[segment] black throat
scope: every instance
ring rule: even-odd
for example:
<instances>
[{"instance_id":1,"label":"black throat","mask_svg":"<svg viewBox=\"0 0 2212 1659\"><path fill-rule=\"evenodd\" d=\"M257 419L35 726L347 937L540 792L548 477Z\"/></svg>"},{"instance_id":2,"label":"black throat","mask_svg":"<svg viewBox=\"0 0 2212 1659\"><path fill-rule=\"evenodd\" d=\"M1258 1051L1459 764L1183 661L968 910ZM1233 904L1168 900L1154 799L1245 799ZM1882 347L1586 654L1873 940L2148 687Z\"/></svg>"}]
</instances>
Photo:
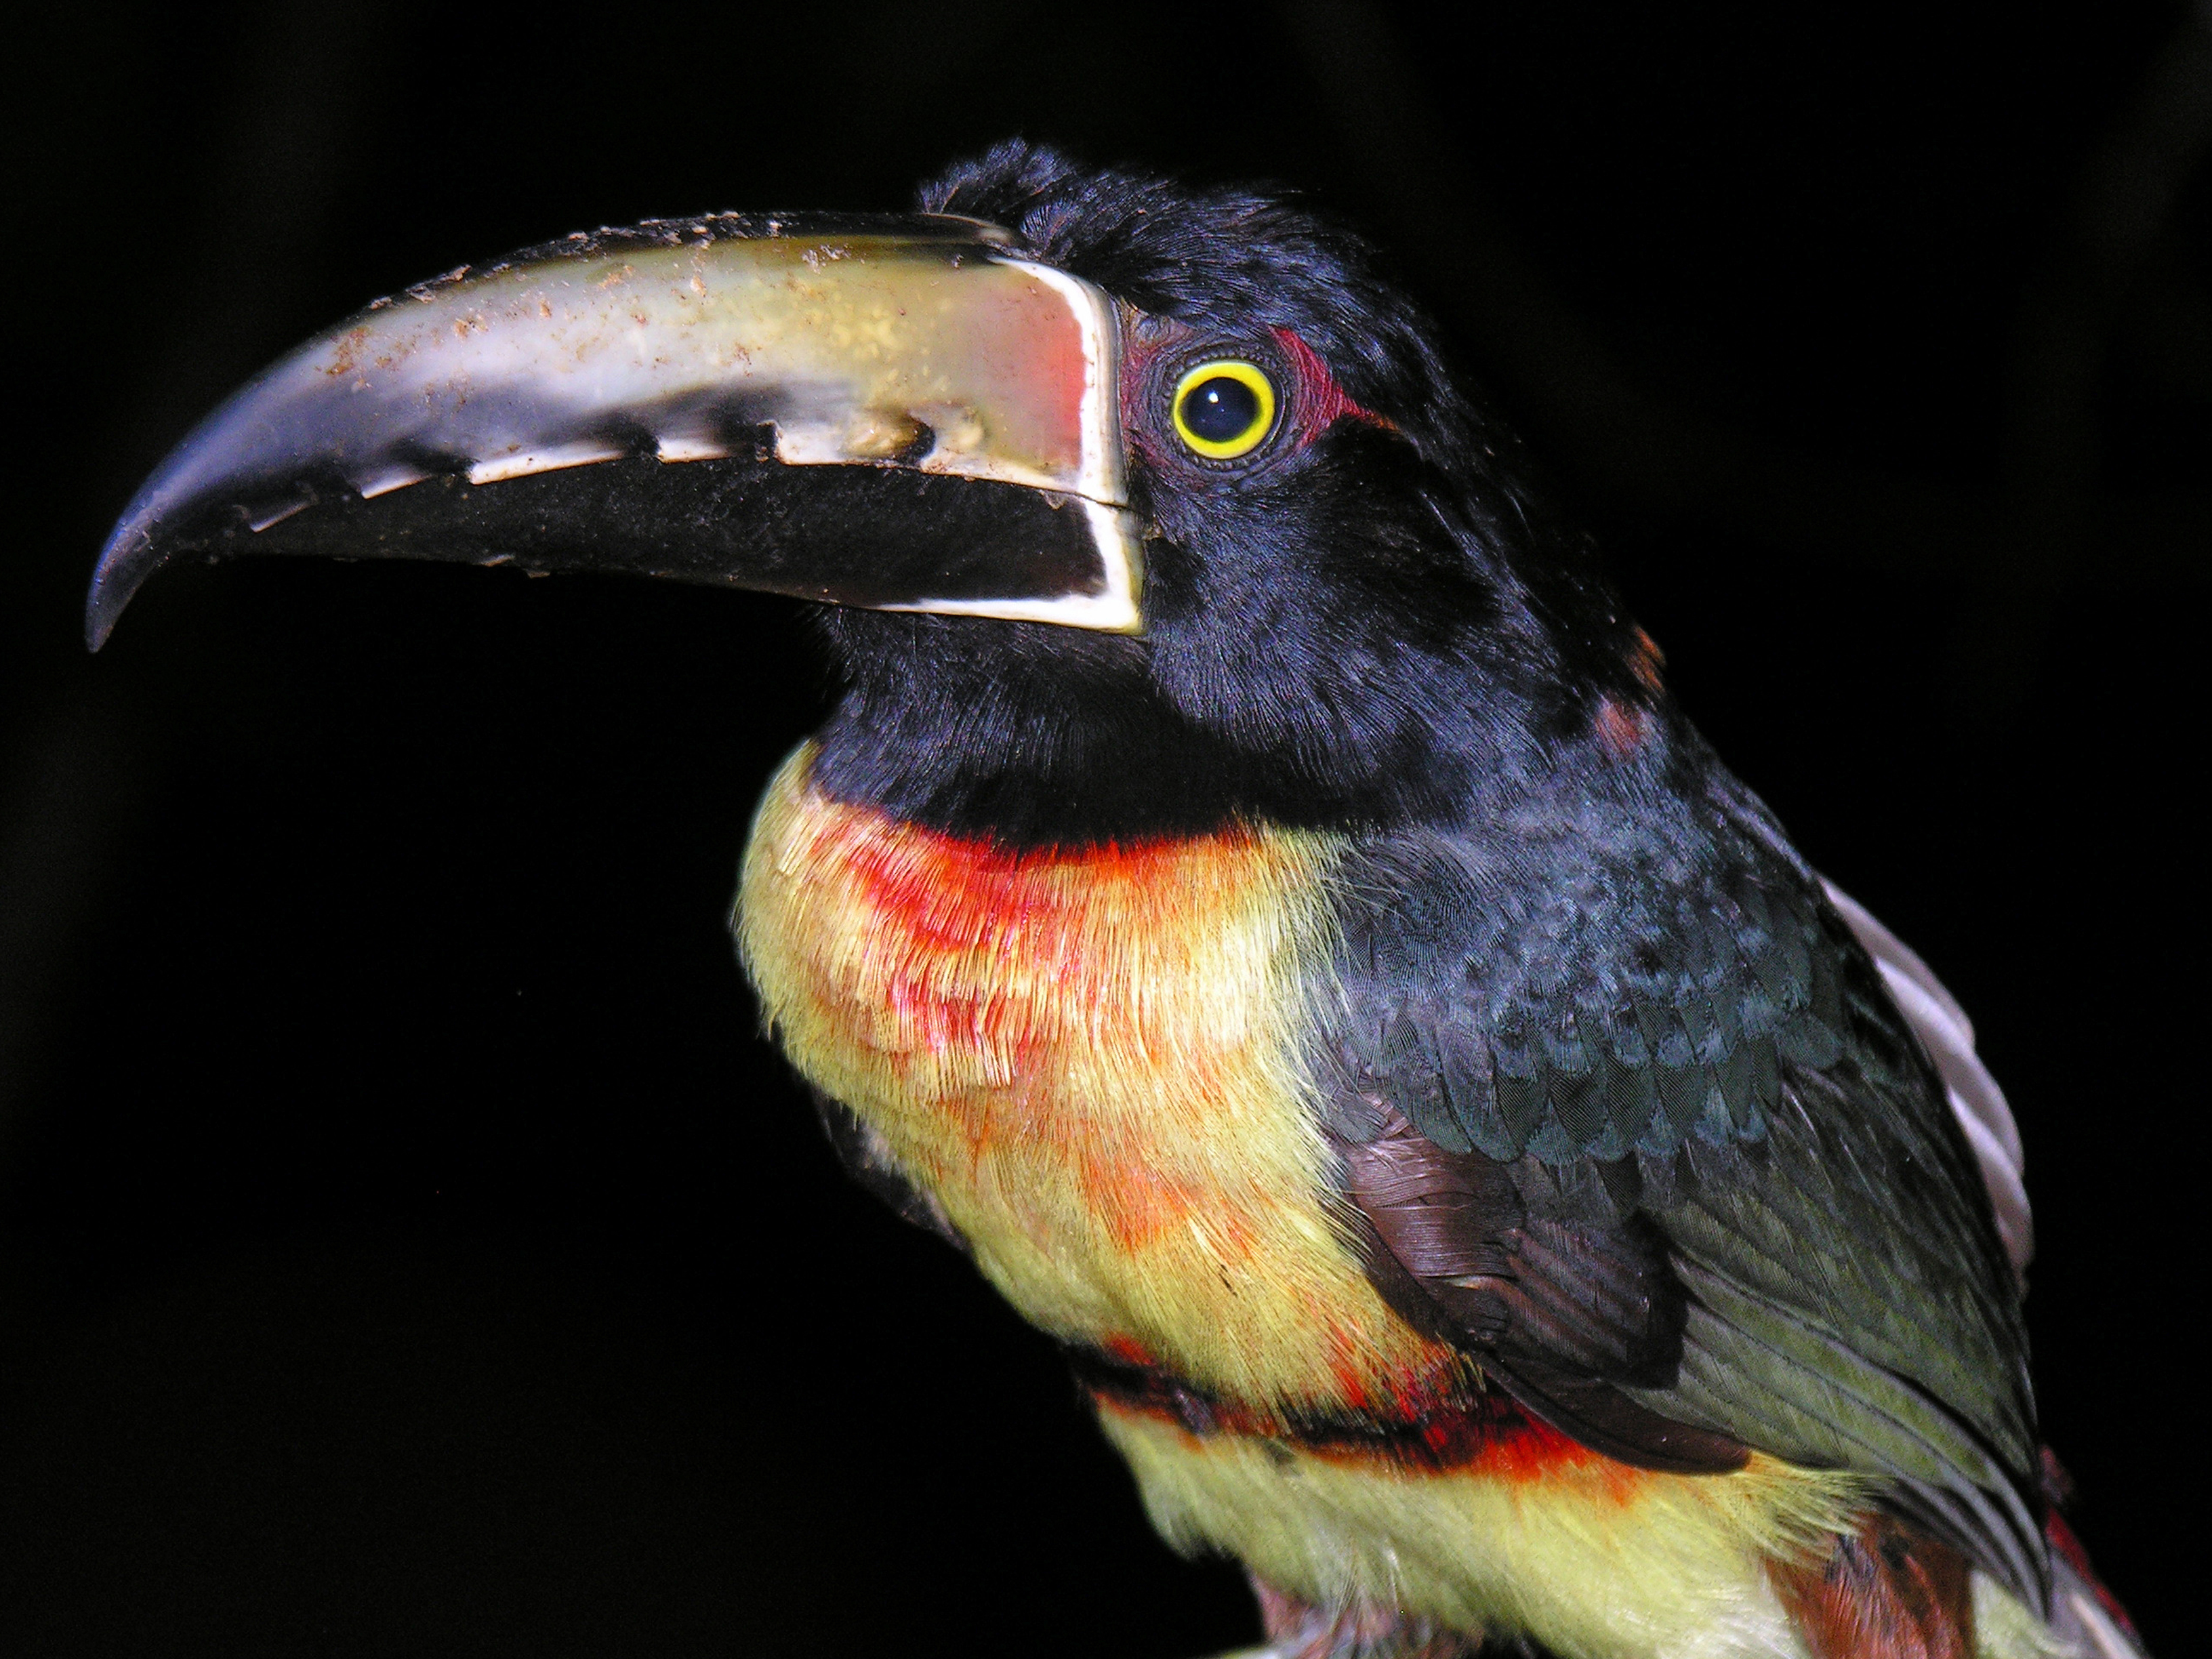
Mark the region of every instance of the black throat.
<instances>
[{"instance_id":1,"label":"black throat","mask_svg":"<svg viewBox=\"0 0 2212 1659\"><path fill-rule=\"evenodd\" d=\"M823 612L823 626L852 684L821 732L814 781L830 795L946 833L1024 848L1077 848L1207 833L1240 823L1267 823L1301 828L1372 829L1404 815L1401 780L1368 784L1323 778L1284 757L1252 752L1191 722L1153 684L1142 641L1033 623L840 610Z\"/></svg>"},{"instance_id":2,"label":"black throat","mask_svg":"<svg viewBox=\"0 0 2212 1659\"><path fill-rule=\"evenodd\" d=\"M822 622L853 685L821 732L814 780L830 796L945 832L1025 848L1076 848L1196 835L1253 823L1357 833L1456 818L1467 806L1468 764L1423 723L1326 750L1246 744L1194 721L1154 684L1146 641L1031 623L826 610Z\"/></svg>"}]
</instances>

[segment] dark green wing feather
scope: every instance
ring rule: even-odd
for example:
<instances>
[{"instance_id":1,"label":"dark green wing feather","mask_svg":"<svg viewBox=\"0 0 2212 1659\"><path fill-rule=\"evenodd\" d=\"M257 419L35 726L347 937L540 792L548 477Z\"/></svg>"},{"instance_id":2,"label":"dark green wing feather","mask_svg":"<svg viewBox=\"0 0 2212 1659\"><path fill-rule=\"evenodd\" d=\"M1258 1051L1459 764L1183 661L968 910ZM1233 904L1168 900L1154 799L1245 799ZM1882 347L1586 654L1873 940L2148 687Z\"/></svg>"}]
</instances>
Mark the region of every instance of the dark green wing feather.
<instances>
[{"instance_id":1,"label":"dark green wing feather","mask_svg":"<svg viewBox=\"0 0 2212 1659\"><path fill-rule=\"evenodd\" d=\"M1932 1066L1847 927L1759 805L1709 760L1692 787L1534 797L1476 832L1398 836L1366 846L1345 875L1337 1014L1327 1036L1331 1121L1352 1196L1389 1257L1376 1279L1403 1306L1407 1285L1531 1407L1598 1448L1664 1467L1689 1467L1731 1442L1809 1466L1854 1469L1875 1478L1884 1501L1966 1550L1978 1565L2039 1603L2049 1579L2033 1484L2037 1443L2018 1294L1979 1174Z\"/></svg>"}]
</instances>

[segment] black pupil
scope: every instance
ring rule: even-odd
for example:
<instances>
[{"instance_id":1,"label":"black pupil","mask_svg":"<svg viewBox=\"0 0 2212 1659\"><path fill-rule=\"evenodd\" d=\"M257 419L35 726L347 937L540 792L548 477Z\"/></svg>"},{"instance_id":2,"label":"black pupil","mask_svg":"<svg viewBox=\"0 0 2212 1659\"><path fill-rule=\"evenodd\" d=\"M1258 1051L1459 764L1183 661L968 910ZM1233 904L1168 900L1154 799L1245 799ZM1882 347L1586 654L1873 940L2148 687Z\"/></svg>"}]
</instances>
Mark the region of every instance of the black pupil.
<instances>
[{"instance_id":1,"label":"black pupil","mask_svg":"<svg viewBox=\"0 0 2212 1659\"><path fill-rule=\"evenodd\" d=\"M1182 413L1185 425L1195 437L1210 443L1228 443L1245 436L1258 420L1261 410L1257 392L1243 380L1227 376L1214 376L1201 382L1185 393Z\"/></svg>"}]
</instances>

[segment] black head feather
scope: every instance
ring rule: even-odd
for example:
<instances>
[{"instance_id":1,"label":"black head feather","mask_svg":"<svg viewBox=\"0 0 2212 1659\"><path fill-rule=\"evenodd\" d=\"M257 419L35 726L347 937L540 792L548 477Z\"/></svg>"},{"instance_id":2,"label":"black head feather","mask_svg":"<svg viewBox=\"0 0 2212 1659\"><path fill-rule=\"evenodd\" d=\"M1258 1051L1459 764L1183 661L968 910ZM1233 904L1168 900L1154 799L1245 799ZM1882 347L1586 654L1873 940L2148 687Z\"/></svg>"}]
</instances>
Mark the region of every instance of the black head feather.
<instances>
[{"instance_id":1,"label":"black head feather","mask_svg":"<svg viewBox=\"0 0 2212 1659\"><path fill-rule=\"evenodd\" d=\"M1603 704L1649 705L1655 695L1636 675L1637 635L1581 539L1559 527L1522 478L1510 438L1457 384L1437 352L1434 327L1359 239L1279 191L1188 189L1155 174L1079 168L1051 150L1012 143L924 187L922 207L987 219L1017 233L1032 255L1104 289L1127 308L1123 403L1136 504L1154 528L1146 549L1146 637L1134 641L1037 624L836 611L825 622L852 679L852 693L827 732L818 778L832 790L944 828L1026 843L1125 840L1249 819L1359 829L1463 821L1488 792L1573 762ZM1285 392L1278 434L1246 459L1207 463L1173 441L1166 413L1178 368L1222 355L1261 362Z\"/></svg>"}]
</instances>

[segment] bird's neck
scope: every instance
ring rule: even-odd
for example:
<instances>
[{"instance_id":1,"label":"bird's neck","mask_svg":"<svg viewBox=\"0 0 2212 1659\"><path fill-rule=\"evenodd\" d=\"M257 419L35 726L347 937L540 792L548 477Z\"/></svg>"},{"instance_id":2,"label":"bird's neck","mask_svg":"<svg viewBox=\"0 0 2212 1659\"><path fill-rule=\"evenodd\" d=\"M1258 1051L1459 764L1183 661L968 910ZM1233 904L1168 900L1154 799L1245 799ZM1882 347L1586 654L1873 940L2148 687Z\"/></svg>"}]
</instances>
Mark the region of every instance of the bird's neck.
<instances>
[{"instance_id":1,"label":"bird's neck","mask_svg":"<svg viewBox=\"0 0 2212 1659\"><path fill-rule=\"evenodd\" d=\"M1291 801L1276 802L1224 746L1152 709L1124 708L1115 720L1090 720L1006 708L1001 699L989 698L964 710L936 705L847 703L817 735L817 783L831 797L954 836L1023 848L1073 848L1206 835L1253 821L1280 821Z\"/></svg>"},{"instance_id":2,"label":"bird's neck","mask_svg":"<svg viewBox=\"0 0 2212 1659\"><path fill-rule=\"evenodd\" d=\"M886 647L878 636L908 620L867 615L839 624L869 635L863 647L840 650L854 684L817 737L814 782L830 798L943 833L1024 848L1120 845L1254 827L1376 835L1425 823L1465 821L1476 788L1504 787L1547 763L1534 751L1503 762L1493 746L1477 761L1466 734L1444 723L1384 732L1302 732L1295 742L1266 732L1255 742L1190 719L1152 683L1135 641L1103 638L1072 653L1065 639L1043 641L1036 651L963 652L957 634Z\"/></svg>"}]
</instances>

